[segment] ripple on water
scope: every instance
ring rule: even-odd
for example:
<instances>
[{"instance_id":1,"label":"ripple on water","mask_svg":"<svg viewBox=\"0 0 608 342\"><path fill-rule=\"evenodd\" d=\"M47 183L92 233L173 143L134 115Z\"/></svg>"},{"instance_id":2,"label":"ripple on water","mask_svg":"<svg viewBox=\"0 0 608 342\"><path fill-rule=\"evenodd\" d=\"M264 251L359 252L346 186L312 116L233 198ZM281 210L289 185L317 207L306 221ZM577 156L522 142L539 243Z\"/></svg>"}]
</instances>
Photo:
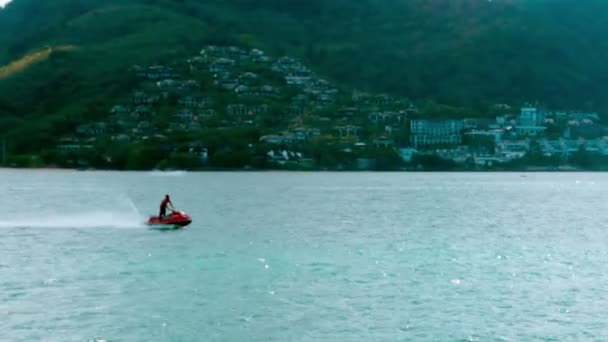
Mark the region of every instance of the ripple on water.
<instances>
[{"instance_id":1,"label":"ripple on water","mask_svg":"<svg viewBox=\"0 0 608 342\"><path fill-rule=\"evenodd\" d=\"M45 204L66 198L83 207L112 196L91 197L91 192L101 188L110 193L126 193L141 208L156 208L165 184L172 189L172 197L203 223L179 234L154 234L145 229L116 229L100 228L62 229L2 227L0 262L0 312L8 313L0 323L3 338L10 340L186 340L204 336L211 340L403 341L511 340L608 340L608 331L601 318L608 316L608 293L602 286L608 282L605 243L608 239L602 213L608 178L602 174L530 174L523 178L518 174L255 174L189 173L176 177L143 177L136 173L31 174L2 172L3 182L12 184L11 203L0 198L0 205L12 212L29 203L44 212ZM40 189L36 196L26 195L28 188ZM61 193L62 189L80 189L86 190Z\"/></svg>"}]
</instances>

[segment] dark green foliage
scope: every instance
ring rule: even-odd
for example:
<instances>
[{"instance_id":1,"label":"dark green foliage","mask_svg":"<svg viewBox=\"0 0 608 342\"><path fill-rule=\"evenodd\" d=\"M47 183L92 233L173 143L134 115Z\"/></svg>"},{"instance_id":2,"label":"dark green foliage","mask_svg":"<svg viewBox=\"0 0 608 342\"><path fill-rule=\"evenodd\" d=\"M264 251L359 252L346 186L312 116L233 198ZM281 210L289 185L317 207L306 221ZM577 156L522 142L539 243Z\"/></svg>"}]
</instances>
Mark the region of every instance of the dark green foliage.
<instances>
[{"instance_id":1,"label":"dark green foliage","mask_svg":"<svg viewBox=\"0 0 608 342\"><path fill-rule=\"evenodd\" d=\"M397 153L392 149L383 148L377 150L373 155L376 160L376 171L395 171L400 170L402 165L403 165L403 161Z\"/></svg>"},{"instance_id":2,"label":"dark green foliage","mask_svg":"<svg viewBox=\"0 0 608 342\"><path fill-rule=\"evenodd\" d=\"M573 0L467 1L440 0L122 0L15 0L0 12L0 66L48 46L73 45L77 50L54 51L48 59L6 79L0 79L0 135L10 140L9 151L14 154L40 153L54 144L57 138L71 133L79 123L104 119L109 108L127 96L137 84L134 74L127 71L134 65L170 64L188 59L207 44L259 47L274 56L289 55L302 59L318 73L340 85L372 91L382 91L416 100L420 105L421 115L428 118L458 118L496 115L490 108L496 103L520 104L525 101L539 101L551 107L601 111L608 109L608 98L603 94L608 75L608 44L604 38L608 2L600 0L577 1ZM266 165L262 152L251 153L249 145L257 143L260 136L283 128L285 121L276 103L271 103L272 110L260 118L258 128L247 131L217 128L225 126L219 118L208 119L208 130L186 140L202 140L209 149L209 165ZM95 158L73 157L75 165L80 160L103 167L149 168L173 164L198 167L197 160L185 152L163 151L162 146L145 144L122 147L107 144ZM322 168L353 168L357 156L336 145L312 145L306 153ZM378 169L393 169L401 167L392 154L376 157ZM449 169L453 166L425 157L418 161L431 169ZM276 76L252 65L251 70L275 84L281 81ZM222 109L232 100L224 94L209 91ZM170 124L167 113L161 112L154 123L162 129ZM396 143L402 145L408 142L409 133L404 130L394 136ZM559 137L563 126L549 126L549 137ZM370 138L379 132L366 128L361 135ZM58 161L59 157L47 152L43 159ZM493 149L489 142L473 142L478 145ZM336 111L332 108L319 116L329 116ZM288 94L274 102L284 102ZM583 156L577 163L585 164Z\"/></svg>"},{"instance_id":3,"label":"dark green foliage","mask_svg":"<svg viewBox=\"0 0 608 342\"><path fill-rule=\"evenodd\" d=\"M95 68L148 60L161 61L167 57L198 50L204 42L254 44L275 53L287 53L306 58L319 69L344 83L421 98L432 98L439 102L469 106L480 101L512 101L539 100L556 106L573 107L591 106L604 108L607 104L599 84L608 79L608 69L604 62L608 52L608 46L603 40L608 2L597 0L581 2L570 0L511 1L391 0L374 1L318 0L231 0L227 1L115 0L65 0L49 1L15 0L0 15L0 61L8 61L47 44L71 44L87 47L102 55L95 57Z\"/></svg>"},{"instance_id":4,"label":"dark green foliage","mask_svg":"<svg viewBox=\"0 0 608 342\"><path fill-rule=\"evenodd\" d=\"M451 160L447 160L435 155L425 155L415 154L411 162L411 163L415 168L420 169L426 171L451 171L456 168L456 164Z\"/></svg>"}]
</instances>

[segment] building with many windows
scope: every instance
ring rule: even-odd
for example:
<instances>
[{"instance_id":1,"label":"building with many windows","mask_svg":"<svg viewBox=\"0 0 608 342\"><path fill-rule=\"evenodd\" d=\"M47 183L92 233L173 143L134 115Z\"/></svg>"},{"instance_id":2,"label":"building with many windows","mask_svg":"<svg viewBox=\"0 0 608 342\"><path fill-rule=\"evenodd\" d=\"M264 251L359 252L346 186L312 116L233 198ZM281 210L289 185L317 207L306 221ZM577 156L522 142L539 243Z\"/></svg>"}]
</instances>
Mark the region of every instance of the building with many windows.
<instances>
[{"instance_id":1,"label":"building with many windows","mask_svg":"<svg viewBox=\"0 0 608 342\"><path fill-rule=\"evenodd\" d=\"M543 126L544 124L545 116L544 112L541 111L535 107L522 107L520 113L518 120L518 126L528 126L526 127Z\"/></svg>"},{"instance_id":2,"label":"building with many windows","mask_svg":"<svg viewBox=\"0 0 608 342\"><path fill-rule=\"evenodd\" d=\"M462 143L462 132L464 125L462 120L412 120L410 124L411 134L411 144L416 148L435 145L457 145Z\"/></svg>"}]
</instances>

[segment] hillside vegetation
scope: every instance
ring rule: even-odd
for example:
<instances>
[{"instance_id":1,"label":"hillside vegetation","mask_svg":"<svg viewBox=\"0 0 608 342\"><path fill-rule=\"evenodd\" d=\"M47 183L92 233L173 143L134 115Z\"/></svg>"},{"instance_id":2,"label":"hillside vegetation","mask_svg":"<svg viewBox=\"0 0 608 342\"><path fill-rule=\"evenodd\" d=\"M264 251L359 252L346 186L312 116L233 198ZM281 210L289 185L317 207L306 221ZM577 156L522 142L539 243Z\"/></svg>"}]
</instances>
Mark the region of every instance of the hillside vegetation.
<instances>
[{"instance_id":1,"label":"hillside vegetation","mask_svg":"<svg viewBox=\"0 0 608 342\"><path fill-rule=\"evenodd\" d=\"M262 49L275 56L290 55L304 60L314 71L343 86L370 91L384 92L418 101L432 101L483 112L494 103L520 104L526 101L537 101L552 107L605 111L608 107L603 87L608 79L608 42L604 38L608 16L608 3L600 0L577 1L571 0L363 0L196 0L15 0L0 12L0 124L0 134L8 136L17 153L36 151L79 124L103 115L115 99L131 91L136 81L128 71L133 65L170 64L190 56L208 44L235 45ZM79 49L51 48L74 45Z\"/></svg>"}]
</instances>

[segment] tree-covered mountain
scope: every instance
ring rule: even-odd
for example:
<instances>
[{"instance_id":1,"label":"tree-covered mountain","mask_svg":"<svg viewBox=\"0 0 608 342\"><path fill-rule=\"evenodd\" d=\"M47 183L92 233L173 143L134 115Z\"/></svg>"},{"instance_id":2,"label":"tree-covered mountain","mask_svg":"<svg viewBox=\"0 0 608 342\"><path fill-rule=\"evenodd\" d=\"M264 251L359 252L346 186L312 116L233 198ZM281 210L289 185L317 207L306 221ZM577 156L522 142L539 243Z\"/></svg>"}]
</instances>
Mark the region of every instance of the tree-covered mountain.
<instances>
[{"instance_id":1,"label":"tree-covered mountain","mask_svg":"<svg viewBox=\"0 0 608 342\"><path fill-rule=\"evenodd\" d=\"M430 100L451 105L480 108L495 103L517 104L526 101L539 101L553 107L608 110L608 101L602 92L608 76L608 43L603 37L608 25L608 3L601 0L390 0L58 0L51 1L15 0L0 11L0 79L0 134L10 132L15 139L36 138L32 148L49 143L57 134L89 117L106 113L109 100L128 92L136 80L126 71L135 64L167 63L188 57L210 43L258 47L276 56L289 55L301 58L317 72L340 84L367 90L384 92L417 100Z\"/></svg>"}]
</instances>

